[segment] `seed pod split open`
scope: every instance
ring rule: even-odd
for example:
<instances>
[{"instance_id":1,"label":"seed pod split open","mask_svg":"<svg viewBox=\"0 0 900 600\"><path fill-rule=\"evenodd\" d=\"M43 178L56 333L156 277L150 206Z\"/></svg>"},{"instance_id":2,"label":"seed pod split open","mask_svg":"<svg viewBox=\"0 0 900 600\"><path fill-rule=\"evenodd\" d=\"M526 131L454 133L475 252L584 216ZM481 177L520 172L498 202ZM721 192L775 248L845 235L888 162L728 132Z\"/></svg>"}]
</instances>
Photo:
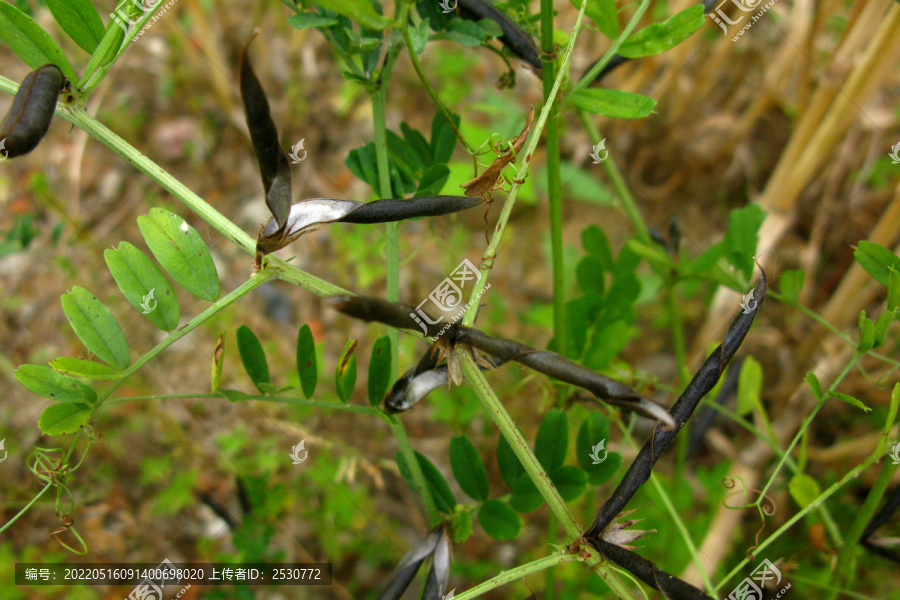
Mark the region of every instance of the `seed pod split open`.
<instances>
[{"instance_id":1,"label":"seed pod split open","mask_svg":"<svg viewBox=\"0 0 900 600\"><path fill-rule=\"evenodd\" d=\"M6 157L12 158L26 154L32 151L46 134L55 111L57 100L65 82L65 77L59 67L53 64L46 64L31 72L22 83L14 98L9 112L0 125L0 151L5 152Z\"/></svg>"},{"instance_id":2,"label":"seed pod split open","mask_svg":"<svg viewBox=\"0 0 900 600\"><path fill-rule=\"evenodd\" d=\"M440 354L436 348L430 347L420 360L418 364L405 372L395 383L384 400L385 408L389 413L396 413L405 411L411 408L433 390L449 383L450 379L448 363L438 366L440 359ZM488 365L495 367L501 366L505 361L495 356L483 357L486 364L479 365L482 370L488 369Z\"/></svg>"},{"instance_id":3,"label":"seed pod split open","mask_svg":"<svg viewBox=\"0 0 900 600\"><path fill-rule=\"evenodd\" d=\"M460 211L481 204L480 200L463 196L442 195L405 199L383 199L365 203L356 201L325 198L317 198L300 201L291 205L284 227L281 227L276 219L271 219L261 231L257 241L257 250L263 254L267 254L284 247L297 239L300 235L313 231L320 225L336 222L367 224L398 221L419 217L438 216Z\"/></svg>"},{"instance_id":4,"label":"seed pod split open","mask_svg":"<svg viewBox=\"0 0 900 600\"><path fill-rule=\"evenodd\" d=\"M446 535L441 525L431 531L414 546L403 558L396 569L393 576L377 600L398 600L412 581L421 566L429 556L435 555L442 542L447 544L446 548L449 563L449 542L446 542ZM441 552L443 557L444 550L442 547Z\"/></svg>"}]
</instances>

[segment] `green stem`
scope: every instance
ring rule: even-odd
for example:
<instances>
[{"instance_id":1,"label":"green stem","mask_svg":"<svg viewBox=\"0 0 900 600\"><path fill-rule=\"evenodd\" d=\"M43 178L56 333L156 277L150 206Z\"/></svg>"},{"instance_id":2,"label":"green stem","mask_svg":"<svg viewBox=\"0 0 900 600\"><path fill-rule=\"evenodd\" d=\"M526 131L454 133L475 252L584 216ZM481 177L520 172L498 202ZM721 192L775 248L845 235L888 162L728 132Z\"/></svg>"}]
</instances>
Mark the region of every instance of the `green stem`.
<instances>
[{"instance_id":1,"label":"green stem","mask_svg":"<svg viewBox=\"0 0 900 600\"><path fill-rule=\"evenodd\" d=\"M500 214L488 247L485 252L485 259L481 271L481 277L475 285L470 298L470 306L463 319L462 325L471 327L477 313L483 291L485 287L504 231L522 183L528 174L530 163L544 127L554 106L562 81L567 73L574 45L580 31L587 2L583 2L559 70L550 93L546 97L545 102L537 121L524 149L520 165Z\"/></svg>"},{"instance_id":2,"label":"green stem","mask_svg":"<svg viewBox=\"0 0 900 600\"><path fill-rule=\"evenodd\" d=\"M565 316L565 273L562 228L563 219L560 168L559 127L559 111L553 90L556 77L555 69L556 47L553 40L554 26L553 0L540 0L542 67L542 77L544 100L544 106L550 106L549 114L546 124L545 145L551 245L552 280L553 286L553 332L557 351L564 355L568 354L567 330ZM549 600L556 598L555 579L555 570L550 569L545 572L545 598ZM558 535L558 524L552 513L548 518L548 544L553 545L557 543ZM564 384L558 384L556 388L558 406L564 402Z\"/></svg>"},{"instance_id":3,"label":"green stem","mask_svg":"<svg viewBox=\"0 0 900 600\"><path fill-rule=\"evenodd\" d=\"M339 402L278 395L247 395L246 400L266 401L328 409L343 412L350 412L378 417L385 421L389 419L388 415L377 408L363 405L347 404ZM222 400L223 396L213 393L197 393L195 394L167 394L125 397L110 399L104 403L104 407L126 402L152 400L179 399L215 399Z\"/></svg>"},{"instance_id":4,"label":"green stem","mask_svg":"<svg viewBox=\"0 0 900 600\"><path fill-rule=\"evenodd\" d=\"M428 80L423 70L418 56L415 51L411 35L409 29L409 24L407 20L402 27L402 32L409 56L415 71L423 85L433 102L442 113L459 141L471 155L475 155L476 151L468 142L462 134L453 119L452 114L446 106L440 99Z\"/></svg>"},{"instance_id":5,"label":"green stem","mask_svg":"<svg viewBox=\"0 0 900 600\"><path fill-rule=\"evenodd\" d=\"M483 405L509 444L528 475L548 505L552 513L563 526L568 537L573 540L580 539L582 531L546 472L533 453L519 430L469 353L462 353L462 368L466 379L472 386ZM590 545L585 543L581 549L590 551L591 558L587 561L621 599L633 599L634 595L616 572L609 567Z\"/></svg>"},{"instance_id":6,"label":"green stem","mask_svg":"<svg viewBox=\"0 0 900 600\"><path fill-rule=\"evenodd\" d=\"M613 156L609 154L603 162L603 167L611 181L616 192L622 208L631 221L636 230L638 237L643 241L649 243L651 240L647 226L638 208L635 200ZM603 139L595 123L583 109L578 109L577 113L582 124L588 133L593 145L597 144Z\"/></svg>"},{"instance_id":7,"label":"green stem","mask_svg":"<svg viewBox=\"0 0 900 600\"><path fill-rule=\"evenodd\" d=\"M460 594L454 595L454 600L470 600L480 596L493 589L501 587L507 584L518 580L530 574L553 567L560 564L577 560L577 557L562 551L503 572L496 576Z\"/></svg>"},{"instance_id":8,"label":"green stem","mask_svg":"<svg viewBox=\"0 0 900 600\"><path fill-rule=\"evenodd\" d=\"M0 528L0 534L14 523L32 507L40 498L45 493L55 484L52 481L47 483L41 491L36 495L14 516Z\"/></svg>"},{"instance_id":9,"label":"green stem","mask_svg":"<svg viewBox=\"0 0 900 600\"><path fill-rule=\"evenodd\" d=\"M385 107L386 103L386 90L383 78L378 88L370 94L372 102L374 137L379 184L379 192L382 198L391 198L392 196L386 137ZM395 415L389 421L392 432L398 444L399 450L412 475L418 493L422 499L426 514L431 527L440 521L440 514L433 498L400 417ZM387 299L395 302L399 300L399 222L387 223L385 228L387 239ZM394 328L388 328L392 356L391 365L391 379L397 379L399 357L399 331ZM382 72L382 78L391 68L387 64ZM405 16L401 22L406 21Z\"/></svg>"}]
</instances>

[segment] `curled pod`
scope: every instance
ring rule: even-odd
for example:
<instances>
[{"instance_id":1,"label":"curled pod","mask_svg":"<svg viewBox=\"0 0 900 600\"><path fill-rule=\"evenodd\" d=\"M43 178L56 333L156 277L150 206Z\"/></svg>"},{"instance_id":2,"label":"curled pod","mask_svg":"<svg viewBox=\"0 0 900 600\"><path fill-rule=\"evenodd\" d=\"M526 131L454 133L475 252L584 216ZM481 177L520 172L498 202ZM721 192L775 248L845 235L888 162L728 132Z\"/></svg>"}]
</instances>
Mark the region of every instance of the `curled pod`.
<instances>
[{"instance_id":1,"label":"curled pod","mask_svg":"<svg viewBox=\"0 0 900 600\"><path fill-rule=\"evenodd\" d=\"M15 96L9 112L0 126L0 150L5 150L7 157L17 157L31 152L45 135L54 114L58 97L66 79L62 72L55 64L46 64L31 72L24 80Z\"/></svg>"}]
</instances>

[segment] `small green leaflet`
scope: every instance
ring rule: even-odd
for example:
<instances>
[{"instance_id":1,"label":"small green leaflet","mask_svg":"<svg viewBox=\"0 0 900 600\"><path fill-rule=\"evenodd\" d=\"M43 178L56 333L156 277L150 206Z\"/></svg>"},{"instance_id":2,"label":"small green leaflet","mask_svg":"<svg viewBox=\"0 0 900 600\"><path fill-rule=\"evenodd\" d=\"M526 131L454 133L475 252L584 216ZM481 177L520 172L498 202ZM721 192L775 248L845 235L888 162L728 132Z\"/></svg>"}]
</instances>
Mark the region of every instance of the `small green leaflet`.
<instances>
[{"instance_id":1,"label":"small green leaflet","mask_svg":"<svg viewBox=\"0 0 900 600\"><path fill-rule=\"evenodd\" d=\"M613 118L635 119L645 117L651 114L657 103L654 99L636 93L604 88L579 89L565 100L588 112Z\"/></svg>"},{"instance_id":2,"label":"small green leaflet","mask_svg":"<svg viewBox=\"0 0 900 600\"><path fill-rule=\"evenodd\" d=\"M563 465L567 451L568 441L568 422L566 414L562 410L554 409L547 413L539 427L535 442L535 457L548 472Z\"/></svg>"},{"instance_id":3,"label":"small green leaflet","mask_svg":"<svg viewBox=\"0 0 900 600\"><path fill-rule=\"evenodd\" d=\"M117 249L108 249L104 251L104 258L117 284L129 303L144 314L157 328L171 332L177 327L180 315L179 307L172 287L160 269L140 250L128 242L122 242Z\"/></svg>"},{"instance_id":4,"label":"small green leaflet","mask_svg":"<svg viewBox=\"0 0 900 600\"><path fill-rule=\"evenodd\" d=\"M511 487L512 491L509 501L510 505L519 512L524 513L530 512L540 507L545 502L543 497L527 473L522 473Z\"/></svg>"},{"instance_id":5,"label":"small green leaflet","mask_svg":"<svg viewBox=\"0 0 900 600\"><path fill-rule=\"evenodd\" d=\"M357 369L355 351L358 341L351 338L348 342L341 354L339 360L335 373L335 383L337 392L339 397L342 402L346 403L352 395L355 386L357 374Z\"/></svg>"},{"instance_id":6,"label":"small green leaflet","mask_svg":"<svg viewBox=\"0 0 900 600\"><path fill-rule=\"evenodd\" d=\"M789 483L789 490L792 497L801 508L804 508L811 504L820 494L820 487L816 480L804 473L797 473L791 479Z\"/></svg>"},{"instance_id":7,"label":"small green leaflet","mask_svg":"<svg viewBox=\"0 0 900 600\"><path fill-rule=\"evenodd\" d=\"M373 347L372 353L369 364L368 377L368 393L370 405L377 406L382 401L390 383L391 369L391 346L389 337L386 334L377 340Z\"/></svg>"},{"instance_id":8,"label":"small green leaflet","mask_svg":"<svg viewBox=\"0 0 900 600\"><path fill-rule=\"evenodd\" d=\"M89 423L93 410L92 405L77 403L69 403L65 404L55 404L48 407L43 411L38 421L39 428L47 435L63 435L77 432L80 428Z\"/></svg>"},{"instance_id":9,"label":"small green leaflet","mask_svg":"<svg viewBox=\"0 0 900 600\"><path fill-rule=\"evenodd\" d=\"M66 403L73 403L92 404L96 402L97 396L95 390L82 382L61 374L48 367L27 364L19 366L15 373L16 379L29 390L43 397L53 400Z\"/></svg>"},{"instance_id":10,"label":"small green leaflet","mask_svg":"<svg viewBox=\"0 0 900 600\"><path fill-rule=\"evenodd\" d=\"M113 368L98 362L91 361L72 357L59 357L49 363L51 367L60 372L68 374L92 379L111 380L122 378L122 371Z\"/></svg>"},{"instance_id":11,"label":"small green leaflet","mask_svg":"<svg viewBox=\"0 0 900 600\"><path fill-rule=\"evenodd\" d=\"M317 362L315 350L315 343L310 328L308 324L304 324L298 332L296 360L299 377L304 394L308 399L312 396L315 390L317 382Z\"/></svg>"},{"instance_id":12,"label":"small green leaflet","mask_svg":"<svg viewBox=\"0 0 900 600\"><path fill-rule=\"evenodd\" d=\"M762 367L758 361L751 356L748 356L741 366L738 382L737 403L737 414L741 415L745 415L751 412L758 406L761 408L760 399L760 393L762 388L763 378L763 372Z\"/></svg>"},{"instance_id":13,"label":"small green leaflet","mask_svg":"<svg viewBox=\"0 0 900 600\"><path fill-rule=\"evenodd\" d=\"M686 9L660 23L656 23L644 28L633 34L619 47L619 54L628 58L638 58L644 56L660 54L676 46L686 39L703 26L704 20L704 4L697 4Z\"/></svg>"},{"instance_id":14,"label":"small green leaflet","mask_svg":"<svg viewBox=\"0 0 900 600\"><path fill-rule=\"evenodd\" d=\"M75 42L88 53L93 54L104 35L105 30L98 12L90 0L44 0L58 23Z\"/></svg>"},{"instance_id":15,"label":"small green leaflet","mask_svg":"<svg viewBox=\"0 0 900 600\"><path fill-rule=\"evenodd\" d=\"M51 36L30 17L8 2L0 2L0 36L19 57L34 70L47 63L52 63L58 66L70 81L77 81L77 77L71 65L65 55Z\"/></svg>"},{"instance_id":16,"label":"small green leaflet","mask_svg":"<svg viewBox=\"0 0 900 600\"><path fill-rule=\"evenodd\" d=\"M391 24L391 19L377 13L370 0L317 0L316 4L324 8L348 17L365 28L378 31L384 29Z\"/></svg>"},{"instance_id":17,"label":"small green leaflet","mask_svg":"<svg viewBox=\"0 0 900 600\"><path fill-rule=\"evenodd\" d=\"M174 280L194 295L211 302L215 301L219 295L219 281L213 260L207 247L195 229L179 216L160 208L152 208L148 214L137 217L138 225L148 246L162 267L171 274Z\"/></svg>"},{"instance_id":18,"label":"small green leaflet","mask_svg":"<svg viewBox=\"0 0 900 600\"><path fill-rule=\"evenodd\" d=\"M567 465L554 470L548 474L551 480L559 492L564 501L569 502L579 497L584 491L588 482L588 475L584 470L579 467L571 465Z\"/></svg>"},{"instance_id":19,"label":"small green leaflet","mask_svg":"<svg viewBox=\"0 0 900 600\"><path fill-rule=\"evenodd\" d=\"M326 28L338 24L338 18L331 17L314 12L304 12L291 16L288 20L289 25L298 29L319 28Z\"/></svg>"},{"instance_id":20,"label":"small green leaflet","mask_svg":"<svg viewBox=\"0 0 900 600\"><path fill-rule=\"evenodd\" d=\"M520 476L525 472L523 467L506 439L501 433L499 438L496 455L499 469L504 480L511 489Z\"/></svg>"},{"instance_id":21,"label":"small green leaflet","mask_svg":"<svg viewBox=\"0 0 900 600\"><path fill-rule=\"evenodd\" d=\"M495 499L483 503L478 512L479 522L486 533L491 537L498 540L509 540L514 539L522 528L522 519L510 506L499 500Z\"/></svg>"},{"instance_id":22,"label":"small green leaflet","mask_svg":"<svg viewBox=\"0 0 900 600\"><path fill-rule=\"evenodd\" d=\"M871 408L866 405L856 398L840 392L833 391L828 393L828 397L834 397L860 409L864 412L868 412L872 410Z\"/></svg>"},{"instance_id":23,"label":"small green leaflet","mask_svg":"<svg viewBox=\"0 0 900 600\"><path fill-rule=\"evenodd\" d=\"M476 448L470 439L465 434L451 438L449 448L451 466L455 479L466 494L477 501L484 501L488 499L489 491L489 482L485 466Z\"/></svg>"},{"instance_id":24,"label":"small green leaflet","mask_svg":"<svg viewBox=\"0 0 900 600\"><path fill-rule=\"evenodd\" d=\"M795 303L798 299L800 292L802 289L805 277L805 272L801 270L785 270L780 277L780 290L783 297L786 302Z\"/></svg>"},{"instance_id":25,"label":"small green leaflet","mask_svg":"<svg viewBox=\"0 0 900 600\"><path fill-rule=\"evenodd\" d=\"M855 250L854 256L858 263L877 281L882 285L888 287L890 282L890 273L891 269L900 272L900 257L884 247L868 241L861 241Z\"/></svg>"},{"instance_id":26,"label":"small green leaflet","mask_svg":"<svg viewBox=\"0 0 900 600\"><path fill-rule=\"evenodd\" d=\"M436 467L423 455L415 450L416 458L438 510L445 513L452 513L456 503L447 481ZM412 489L416 489L415 482L402 454L398 452L395 456L399 471L404 479Z\"/></svg>"},{"instance_id":27,"label":"small green leaflet","mask_svg":"<svg viewBox=\"0 0 900 600\"><path fill-rule=\"evenodd\" d=\"M265 353L256 335L246 325L241 325L237 331L237 344L242 362L250 378L259 390L265 394L266 392L260 385L270 383L269 374L269 370Z\"/></svg>"},{"instance_id":28,"label":"small green leaflet","mask_svg":"<svg viewBox=\"0 0 900 600\"><path fill-rule=\"evenodd\" d=\"M76 286L71 292L62 296L61 301L63 309L76 334L90 351L109 365L120 370L128 367L130 361L127 343L121 329L109 309L84 288Z\"/></svg>"}]
</instances>

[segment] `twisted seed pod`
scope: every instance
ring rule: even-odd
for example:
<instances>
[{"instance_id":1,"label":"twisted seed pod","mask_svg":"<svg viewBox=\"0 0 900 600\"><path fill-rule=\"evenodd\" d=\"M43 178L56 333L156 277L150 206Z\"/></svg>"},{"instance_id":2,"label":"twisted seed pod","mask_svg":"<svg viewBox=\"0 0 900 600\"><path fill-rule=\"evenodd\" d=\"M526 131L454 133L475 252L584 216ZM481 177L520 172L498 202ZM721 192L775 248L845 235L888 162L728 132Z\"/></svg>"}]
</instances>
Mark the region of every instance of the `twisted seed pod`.
<instances>
[{"instance_id":1,"label":"twisted seed pod","mask_svg":"<svg viewBox=\"0 0 900 600\"><path fill-rule=\"evenodd\" d=\"M761 281L756 290L759 301L751 311L743 310L730 324L723 341L709 356L685 388L680 397L669 411L678 424L670 431L658 427L642 448L613 493L600 508L593 524L584 534L585 538L599 537L603 531L624 508L637 491L649 478L653 467L691 416L702 398L715 386L729 362L743 341L763 301L767 288L766 274L761 269Z\"/></svg>"},{"instance_id":2,"label":"twisted seed pod","mask_svg":"<svg viewBox=\"0 0 900 600\"><path fill-rule=\"evenodd\" d=\"M632 411L660 422L667 428L675 428L675 420L663 407L642 397L628 386L599 374L557 353L539 350L512 340L490 336L476 329L465 327L456 327L452 338L457 342L464 343L504 360L513 360L556 379L584 388L605 402Z\"/></svg>"},{"instance_id":3,"label":"twisted seed pod","mask_svg":"<svg viewBox=\"0 0 900 600\"><path fill-rule=\"evenodd\" d=\"M15 96L9 112L0 126L0 150L6 150L6 157L17 157L31 152L46 134L55 111L57 99L65 81L62 71L55 64L46 64L31 72L24 80Z\"/></svg>"},{"instance_id":4,"label":"twisted seed pod","mask_svg":"<svg viewBox=\"0 0 900 600\"><path fill-rule=\"evenodd\" d=\"M512 340L490 336L477 329L453 325L446 329L432 319L421 319L417 317L415 308L377 298L356 296L338 296L328 299L332 306L345 314L368 322L376 321L401 329L422 330L426 337L433 338L443 333L443 339L453 343L463 343L494 356L504 362L512 360L557 379L586 389L605 402L615 405L659 421L667 428L674 428L676 424L671 414L657 404L642 397L629 387L590 370L556 353L539 350Z\"/></svg>"}]
</instances>

